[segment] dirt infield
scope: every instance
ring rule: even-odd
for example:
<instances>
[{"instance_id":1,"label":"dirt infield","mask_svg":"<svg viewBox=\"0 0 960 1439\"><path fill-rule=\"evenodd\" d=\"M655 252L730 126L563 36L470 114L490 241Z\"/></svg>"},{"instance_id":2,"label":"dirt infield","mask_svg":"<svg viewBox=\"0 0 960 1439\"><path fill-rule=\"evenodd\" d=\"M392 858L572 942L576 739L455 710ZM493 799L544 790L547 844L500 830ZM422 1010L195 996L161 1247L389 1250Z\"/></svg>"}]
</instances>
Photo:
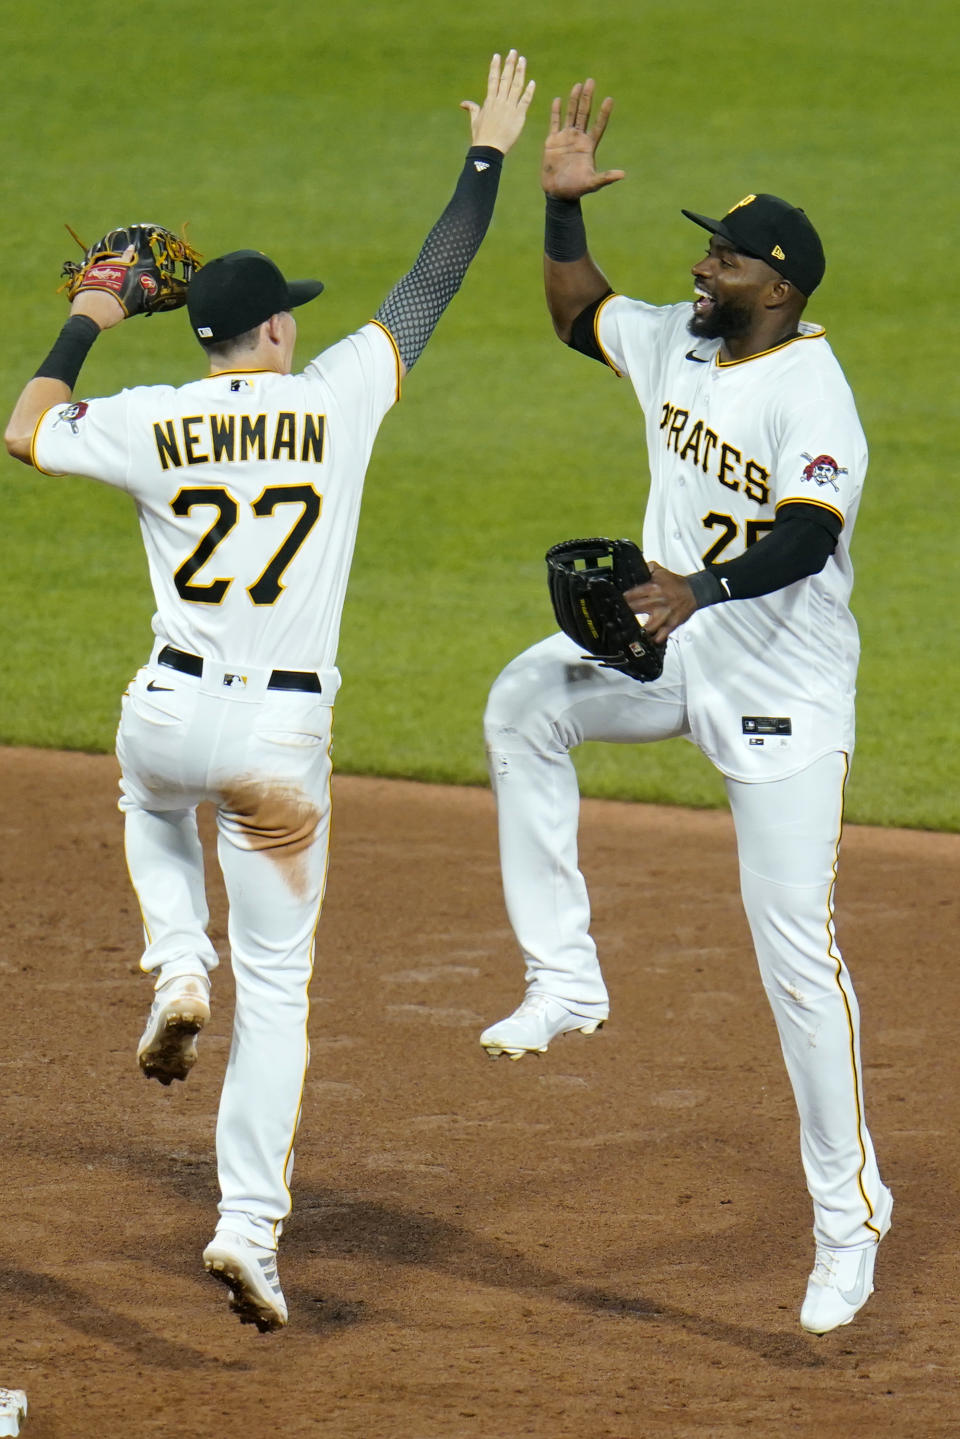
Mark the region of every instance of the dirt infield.
<instances>
[{"instance_id":1,"label":"dirt infield","mask_svg":"<svg viewBox=\"0 0 960 1439\"><path fill-rule=\"evenodd\" d=\"M861 999L869 1120L897 1211L877 1264L877 1293L853 1325L819 1340L801 1333L796 1317L813 1251L792 1102L739 906L729 817L597 801L584 805L582 851L614 1010L601 1035L560 1039L542 1059L488 1061L476 1042L481 1027L515 1007L523 982L499 895L492 799L488 792L345 778L334 781L333 859L312 990L312 1059L294 1177L295 1210L281 1245L280 1270L292 1317L287 1331L266 1337L238 1324L199 1261L215 1220L214 1122L233 1009L229 964L214 975L214 1011L190 1082L165 1089L139 1075L134 1055L151 988L138 970L139 916L125 873L113 758L1 749L3 1017L0 1384L25 1387L32 1407L24 1439L275 1439L465 1439L475 1435L546 1439L701 1439L960 1435L960 1311L957 922L960 837L851 828L844 837L837 929ZM224 905L218 879L212 882L212 938L224 955Z\"/></svg>"}]
</instances>

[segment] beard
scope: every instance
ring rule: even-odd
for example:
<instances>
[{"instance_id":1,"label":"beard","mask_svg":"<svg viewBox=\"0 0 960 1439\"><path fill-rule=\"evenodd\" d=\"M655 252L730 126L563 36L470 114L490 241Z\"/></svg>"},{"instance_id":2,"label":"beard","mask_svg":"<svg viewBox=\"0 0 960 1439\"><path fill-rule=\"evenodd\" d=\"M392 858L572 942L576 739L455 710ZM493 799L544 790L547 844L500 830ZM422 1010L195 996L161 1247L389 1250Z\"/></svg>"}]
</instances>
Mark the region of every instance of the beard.
<instances>
[{"instance_id":1,"label":"beard","mask_svg":"<svg viewBox=\"0 0 960 1439\"><path fill-rule=\"evenodd\" d=\"M750 310L729 300L728 302L715 302L712 309L705 315L694 314L688 322L688 331L697 338L730 340L742 337L748 333L754 320Z\"/></svg>"}]
</instances>

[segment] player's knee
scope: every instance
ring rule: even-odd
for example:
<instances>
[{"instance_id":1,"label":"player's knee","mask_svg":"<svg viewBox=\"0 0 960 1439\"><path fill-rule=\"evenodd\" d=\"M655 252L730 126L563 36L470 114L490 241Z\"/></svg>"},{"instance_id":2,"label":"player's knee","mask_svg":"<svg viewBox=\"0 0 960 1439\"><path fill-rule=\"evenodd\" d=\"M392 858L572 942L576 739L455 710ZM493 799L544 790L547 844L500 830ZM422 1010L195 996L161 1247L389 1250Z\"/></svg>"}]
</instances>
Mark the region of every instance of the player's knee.
<instances>
[{"instance_id":1,"label":"player's knee","mask_svg":"<svg viewBox=\"0 0 960 1439\"><path fill-rule=\"evenodd\" d=\"M495 681L490 691L484 716L484 730L488 739L503 730L521 726L535 702L535 686L531 672L531 667L524 656L520 656L507 665Z\"/></svg>"},{"instance_id":2,"label":"player's knee","mask_svg":"<svg viewBox=\"0 0 960 1439\"><path fill-rule=\"evenodd\" d=\"M484 716L484 733L488 750L537 748L551 743L552 725L544 703L546 680L542 665L525 653L513 661L501 672L491 689Z\"/></svg>"}]
</instances>

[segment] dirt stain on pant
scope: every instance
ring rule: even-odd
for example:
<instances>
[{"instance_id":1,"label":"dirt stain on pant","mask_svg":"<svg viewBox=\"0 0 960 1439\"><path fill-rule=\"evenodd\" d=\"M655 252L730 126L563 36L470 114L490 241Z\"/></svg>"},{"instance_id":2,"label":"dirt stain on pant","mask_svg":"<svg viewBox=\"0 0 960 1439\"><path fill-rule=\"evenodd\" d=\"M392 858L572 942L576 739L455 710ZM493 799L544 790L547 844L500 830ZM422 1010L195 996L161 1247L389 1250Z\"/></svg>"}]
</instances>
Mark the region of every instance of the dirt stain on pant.
<instances>
[{"instance_id":1,"label":"dirt stain on pant","mask_svg":"<svg viewBox=\"0 0 960 1439\"><path fill-rule=\"evenodd\" d=\"M318 807L294 786L248 779L238 781L223 791L221 810L224 825L236 834L242 847L264 853L277 864L286 883L294 894L302 898L309 892L310 882L307 854L313 842L320 816Z\"/></svg>"}]
</instances>

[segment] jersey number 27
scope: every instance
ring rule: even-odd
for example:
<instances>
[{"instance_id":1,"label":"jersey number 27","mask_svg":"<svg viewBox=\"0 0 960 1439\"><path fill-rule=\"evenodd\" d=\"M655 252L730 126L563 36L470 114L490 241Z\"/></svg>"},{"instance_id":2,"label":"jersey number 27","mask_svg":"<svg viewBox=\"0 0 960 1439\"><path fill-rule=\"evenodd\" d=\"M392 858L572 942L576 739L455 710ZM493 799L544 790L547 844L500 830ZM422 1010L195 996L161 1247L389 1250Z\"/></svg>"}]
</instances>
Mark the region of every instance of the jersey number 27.
<instances>
[{"instance_id":1,"label":"jersey number 27","mask_svg":"<svg viewBox=\"0 0 960 1439\"><path fill-rule=\"evenodd\" d=\"M182 488L171 502L172 511L179 516L188 516L195 507L216 507L217 516L194 549L175 573L174 582L181 598L192 603L220 604L233 582L233 578L219 577L202 586L193 579L237 523L239 516L239 503L226 489L219 487ZM320 516L322 505L322 496L309 484L267 486L251 505L254 515L271 516L279 505L301 504L301 512L284 540L260 574L246 589L254 605L273 605L283 590L281 577Z\"/></svg>"}]
</instances>

